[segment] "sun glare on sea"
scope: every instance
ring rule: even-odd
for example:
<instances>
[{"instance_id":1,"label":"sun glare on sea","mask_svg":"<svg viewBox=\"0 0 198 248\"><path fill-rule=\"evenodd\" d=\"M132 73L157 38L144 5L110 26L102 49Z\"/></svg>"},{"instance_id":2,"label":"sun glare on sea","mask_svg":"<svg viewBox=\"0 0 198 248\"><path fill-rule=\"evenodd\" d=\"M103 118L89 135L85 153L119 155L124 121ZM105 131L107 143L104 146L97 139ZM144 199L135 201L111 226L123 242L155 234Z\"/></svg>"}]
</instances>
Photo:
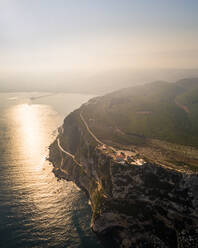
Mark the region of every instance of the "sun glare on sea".
<instances>
[{"instance_id":1,"label":"sun glare on sea","mask_svg":"<svg viewBox=\"0 0 198 248\"><path fill-rule=\"evenodd\" d=\"M28 160L34 161L35 165L35 170L41 169L42 165L44 161L45 145L45 139L43 134L44 124L45 123L42 123L43 118L42 113L43 115L43 109L40 108L47 108L47 106L43 106L34 104L33 105L27 104L19 104L12 109L12 117L16 126L16 132L15 134L20 148L19 153Z\"/></svg>"},{"instance_id":2,"label":"sun glare on sea","mask_svg":"<svg viewBox=\"0 0 198 248\"><path fill-rule=\"evenodd\" d=\"M11 161L13 161L13 165L9 165L10 168L17 168L12 175L11 182L19 191L23 191L23 198L19 199L22 203L25 197L26 202L28 202L30 208L36 211L43 212L43 215L54 218L54 209L51 211L51 203L45 199L52 197L53 196L56 201L56 197L53 194L53 187L57 182L56 178L52 176L52 167L45 159L48 154L48 146L54 139L54 133L59 123L59 118L57 113L50 105L40 104L33 104L23 103L12 106L8 109L7 114L8 115L10 124L9 131L11 133L10 144ZM48 191L48 185L49 181L52 188L52 194L50 195ZM45 208L49 208L47 212ZM40 218L38 215L36 218Z\"/></svg>"}]
</instances>

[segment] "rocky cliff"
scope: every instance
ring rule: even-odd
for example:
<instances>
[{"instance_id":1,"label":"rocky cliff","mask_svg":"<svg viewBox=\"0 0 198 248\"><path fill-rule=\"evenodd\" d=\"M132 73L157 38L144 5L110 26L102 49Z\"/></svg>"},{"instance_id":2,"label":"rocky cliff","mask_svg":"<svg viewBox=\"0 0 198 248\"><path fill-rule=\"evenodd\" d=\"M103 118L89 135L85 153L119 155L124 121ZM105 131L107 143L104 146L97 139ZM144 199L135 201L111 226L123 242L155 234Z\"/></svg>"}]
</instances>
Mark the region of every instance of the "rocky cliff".
<instances>
[{"instance_id":1,"label":"rocky cliff","mask_svg":"<svg viewBox=\"0 0 198 248\"><path fill-rule=\"evenodd\" d=\"M145 162L141 164L133 163L120 163L113 158L113 153L108 150L108 148L102 149L100 144L91 135L80 117L83 107L70 114L64 121L63 126L59 128L59 135L50 148L49 160L54 164L54 172L58 177L75 182L81 189L85 191L90 201L93 213L92 218L91 227L97 234L102 241L110 240L111 244L109 247L150 247L193 248L198 247L198 178L196 173L190 172L183 172L172 169L150 162Z\"/></svg>"}]
</instances>

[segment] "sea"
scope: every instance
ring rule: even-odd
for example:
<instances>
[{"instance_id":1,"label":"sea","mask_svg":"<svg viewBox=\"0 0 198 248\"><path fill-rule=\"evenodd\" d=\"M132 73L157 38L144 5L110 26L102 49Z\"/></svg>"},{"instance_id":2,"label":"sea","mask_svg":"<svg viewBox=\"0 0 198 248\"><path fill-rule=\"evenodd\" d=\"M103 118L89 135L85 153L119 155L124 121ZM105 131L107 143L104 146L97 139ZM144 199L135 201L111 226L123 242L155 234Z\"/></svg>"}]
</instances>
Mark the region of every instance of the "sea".
<instances>
[{"instance_id":1,"label":"sea","mask_svg":"<svg viewBox=\"0 0 198 248\"><path fill-rule=\"evenodd\" d=\"M56 137L58 128L68 114L93 97L92 95L57 93L52 94L47 92L23 92L19 93L0 93L0 248L46 248L50 247L57 248L102 248L97 238L90 228L91 213L91 209L85 194L72 183L62 180L57 180L52 171L53 167L46 159L48 156L48 148L50 144Z\"/></svg>"}]
</instances>

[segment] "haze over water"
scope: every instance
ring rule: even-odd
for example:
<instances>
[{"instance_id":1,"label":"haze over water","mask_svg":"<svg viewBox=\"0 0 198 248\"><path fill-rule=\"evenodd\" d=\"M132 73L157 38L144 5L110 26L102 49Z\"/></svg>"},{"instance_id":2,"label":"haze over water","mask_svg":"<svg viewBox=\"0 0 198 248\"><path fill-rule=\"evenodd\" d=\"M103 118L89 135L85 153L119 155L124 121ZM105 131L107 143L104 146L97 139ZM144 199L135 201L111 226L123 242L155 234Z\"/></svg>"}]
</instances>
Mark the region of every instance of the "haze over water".
<instances>
[{"instance_id":1,"label":"haze over water","mask_svg":"<svg viewBox=\"0 0 198 248\"><path fill-rule=\"evenodd\" d=\"M31 247L101 247L90 229L90 221L91 211L85 196L72 182L58 181L52 172L52 165L45 161L45 158L48 154L48 145L55 139L57 127L62 123L64 117L72 111L88 100L92 96L75 94L60 94L43 97L31 100L31 97L38 97L46 93L16 93L8 94L0 94L0 248Z\"/></svg>"}]
</instances>

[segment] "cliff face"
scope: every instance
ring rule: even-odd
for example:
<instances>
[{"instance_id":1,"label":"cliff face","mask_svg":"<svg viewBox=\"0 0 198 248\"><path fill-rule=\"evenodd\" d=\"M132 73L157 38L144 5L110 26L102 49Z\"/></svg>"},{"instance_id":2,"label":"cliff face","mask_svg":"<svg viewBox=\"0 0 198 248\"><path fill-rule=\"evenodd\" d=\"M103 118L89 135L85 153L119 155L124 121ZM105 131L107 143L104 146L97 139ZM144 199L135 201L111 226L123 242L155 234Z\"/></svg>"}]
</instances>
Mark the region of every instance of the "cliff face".
<instances>
[{"instance_id":1,"label":"cliff face","mask_svg":"<svg viewBox=\"0 0 198 248\"><path fill-rule=\"evenodd\" d=\"M93 138L88 131L80 118L80 109L69 115L65 120L63 125L59 130L59 134L57 138L50 147L50 153L49 160L54 164L54 172L58 177L75 182L81 189L85 191L91 203L93 215L91 225L93 231L97 233L102 240L110 239L113 247L154 247L189 248L198 247L198 179L197 174L181 172L173 170L154 164L148 162L141 165L131 164L122 164L115 161L107 150L102 149ZM64 151L68 151L67 155Z\"/></svg>"}]
</instances>

